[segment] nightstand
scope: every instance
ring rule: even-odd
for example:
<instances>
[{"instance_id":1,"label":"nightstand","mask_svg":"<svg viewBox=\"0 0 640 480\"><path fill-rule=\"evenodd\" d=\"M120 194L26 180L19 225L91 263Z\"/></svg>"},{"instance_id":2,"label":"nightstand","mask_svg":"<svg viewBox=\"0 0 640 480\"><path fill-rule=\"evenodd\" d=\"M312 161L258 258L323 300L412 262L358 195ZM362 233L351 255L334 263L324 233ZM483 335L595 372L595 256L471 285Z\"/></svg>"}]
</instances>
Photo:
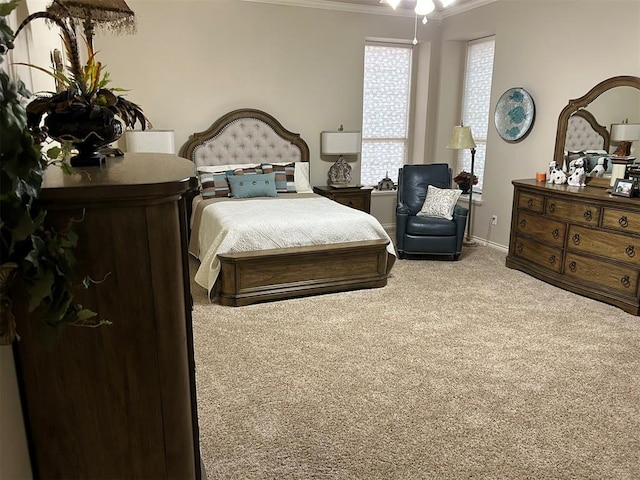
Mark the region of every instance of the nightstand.
<instances>
[{"instance_id":1,"label":"nightstand","mask_svg":"<svg viewBox=\"0 0 640 480\"><path fill-rule=\"evenodd\" d=\"M370 214L370 204L372 187L345 187L339 188L328 186L314 186L313 189L314 193L321 195L342 204L365 212Z\"/></svg>"}]
</instances>

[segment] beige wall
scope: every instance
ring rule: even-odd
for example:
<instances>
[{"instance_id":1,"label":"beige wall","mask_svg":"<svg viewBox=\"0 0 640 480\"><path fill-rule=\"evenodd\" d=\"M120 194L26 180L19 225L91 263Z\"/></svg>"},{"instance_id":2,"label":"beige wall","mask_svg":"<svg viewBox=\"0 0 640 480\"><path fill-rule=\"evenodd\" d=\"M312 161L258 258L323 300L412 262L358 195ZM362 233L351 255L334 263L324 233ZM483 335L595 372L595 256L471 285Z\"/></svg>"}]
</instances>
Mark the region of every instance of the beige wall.
<instances>
[{"instance_id":1,"label":"beige wall","mask_svg":"<svg viewBox=\"0 0 640 480\"><path fill-rule=\"evenodd\" d=\"M513 144L503 141L492 126L489 130L483 196L483 204L475 209L474 235L504 246L508 244L512 198L511 179L533 178L536 171L545 171L553 155L557 122L560 111L567 105L569 99L578 98L603 79L619 75L640 75L640 4L637 0L621 1L610 0L594 1L550 1L538 0L533 2L517 1L500 1L475 10L446 19L442 26L442 39L446 49L455 49L456 41L470 39L489 34L496 34L496 46L490 120L496 103L502 93L512 87L524 87L533 97L536 107L535 123L530 133L523 141ZM442 55L441 82L446 85L459 74L460 65L455 56ZM442 123L437 151L442 151L450 127ZM498 215L498 226L490 228L490 219L493 214ZM439 108L447 108L442 102Z\"/></svg>"},{"instance_id":2,"label":"beige wall","mask_svg":"<svg viewBox=\"0 0 640 480\"><path fill-rule=\"evenodd\" d=\"M347 129L361 129L362 63L365 38L410 39L413 34L413 21L407 18L240 1L167 1L129 0L138 20L138 33L130 37L99 34L94 43L102 61L107 64L116 85L130 89L129 98L141 104L157 129L175 129L177 146L182 144L191 133L204 130L219 116L234 108L253 107L273 113L286 127L301 134L310 145L312 184L324 184L329 163L322 160L319 153L319 132L344 124ZM418 28L420 44L416 68L420 75L415 94L412 161L448 162L455 166L455 152L445 149L453 125L458 124L466 40L496 34L496 54L491 106L506 89L519 85L529 90L536 104L536 119L531 133L520 143L510 144L501 140L491 125L489 130L485 185L482 204L475 209L474 235L504 247L508 242L511 209L512 179L533 177L538 170L545 170L553 152L557 117L569 99L579 97L602 79L621 74L640 75L640 3L636 0L517 1L502 0ZM392 221L393 195L374 201L373 212L386 226ZM498 214L498 226L489 227L489 218Z\"/></svg>"}]
</instances>

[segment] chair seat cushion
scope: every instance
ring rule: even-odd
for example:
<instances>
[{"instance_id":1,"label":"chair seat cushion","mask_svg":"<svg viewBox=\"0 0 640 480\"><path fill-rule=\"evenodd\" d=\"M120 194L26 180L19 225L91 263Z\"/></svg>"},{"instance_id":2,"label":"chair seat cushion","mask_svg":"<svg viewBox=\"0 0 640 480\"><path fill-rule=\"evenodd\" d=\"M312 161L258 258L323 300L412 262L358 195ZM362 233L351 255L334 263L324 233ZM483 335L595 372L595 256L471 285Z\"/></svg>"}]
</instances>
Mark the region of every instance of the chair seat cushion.
<instances>
[{"instance_id":1,"label":"chair seat cushion","mask_svg":"<svg viewBox=\"0 0 640 480\"><path fill-rule=\"evenodd\" d=\"M455 221L436 217L427 217L409 216L407 220L406 234L418 236L455 236L457 226Z\"/></svg>"}]
</instances>

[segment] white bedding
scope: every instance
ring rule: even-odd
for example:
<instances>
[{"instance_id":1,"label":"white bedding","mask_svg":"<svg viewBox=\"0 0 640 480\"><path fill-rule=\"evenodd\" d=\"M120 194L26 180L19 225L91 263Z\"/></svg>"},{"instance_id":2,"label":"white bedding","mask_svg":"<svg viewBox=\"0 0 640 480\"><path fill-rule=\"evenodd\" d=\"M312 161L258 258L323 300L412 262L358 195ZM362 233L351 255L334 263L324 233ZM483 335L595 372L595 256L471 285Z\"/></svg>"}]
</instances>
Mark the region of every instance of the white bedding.
<instances>
[{"instance_id":1,"label":"white bedding","mask_svg":"<svg viewBox=\"0 0 640 480\"><path fill-rule=\"evenodd\" d=\"M271 198L220 200L196 206L193 213L199 217L194 223L190 252L201 260L201 264L195 276L195 281L210 293L221 270L217 254L222 253L329 244L368 240L383 239L390 240L387 249L390 254L395 255L394 247L387 233L375 218L367 213L344 206L324 197L313 194L289 194Z\"/></svg>"}]
</instances>

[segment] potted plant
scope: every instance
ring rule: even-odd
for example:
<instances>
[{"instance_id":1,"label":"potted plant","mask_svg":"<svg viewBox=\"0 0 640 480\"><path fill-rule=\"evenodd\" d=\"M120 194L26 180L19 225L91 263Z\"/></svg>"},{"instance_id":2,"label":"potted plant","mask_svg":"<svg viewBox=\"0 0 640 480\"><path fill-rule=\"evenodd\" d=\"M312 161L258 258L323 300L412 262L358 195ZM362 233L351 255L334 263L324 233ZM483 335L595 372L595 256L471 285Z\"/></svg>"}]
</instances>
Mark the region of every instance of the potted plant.
<instances>
[{"instance_id":1,"label":"potted plant","mask_svg":"<svg viewBox=\"0 0 640 480\"><path fill-rule=\"evenodd\" d=\"M453 178L454 181L463 192L467 194L471 186L470 181L471 177L470 173L463 170ZM473 178L473 185L476 185L478 182L478 178L474 173Z\"/></svg>"},{"instance_id":2,"label":"potted plant","mask_svg":"<svg viewBox=\"0 0 640 480\"><path fill-rule=\"evenodd\" d=\"M27 17L17 29L15 36L34 19L42 18L54 23L60 27L69 63L65 70L49 70L30 64L17 64L33 67L50 75L57 81L58 92L38 92L36 98L27 105L28 126L36 131L40 126L43 116L48 136L60 142L71 142L79 153L71 159L71 166L91 166L100 165L105 159L99 152L99 148L118 139L123 134L123 126L133 128L138 121L144 131L148 121L139 106L119 94L125 90L115 87L107 87L110 82L109 74L98 60L89 42L85 42L87 49L87 60L84 66L80 63L77 34L73 25L49 12L37 12Z\"/></svg>"},{"instance_id":3,"label":"potted plant","mask_svg":"<svg viewBox=\"0 0 640 480\"><path fill-rule=\"evenodd\" d=\"M82 111L104 123L109 123L112 116L119 115L126 125L132 125L138 120L144 128L147 122L139 107L105 88L108 78L91 51L85 69L80 67L75 36L72 31L57 19L53 21L63 28L66 48L73 62L68 76L59 72L54 75L67 89L59 93L42 95L23 108L23 101L31 96L21 81L13 82L3 67L4 56L13 46L14 35L5 18L18 5L18 0L0 4L0 308L0 345L11 344L17 337L14 309L16 302L24 303L29 312L42 320L42 325L54 330L63 325L94 326L111 323L97 318L96 313L74 302L73 290L78 286L88 288L94 281L88 278L77 281L74 277L74 252L78 239L70 224L65 229L55 230L46 225L46 212L38 207L44 172L53 163L61 164L66 171L70 170L65 162L57 159L61 151L69 148L69 142L49 150L50 159L42 153L42 146L47 136L47 121L41 129L40 121L44 115L53 116L57 110L72 116ZM47 13L36 13L25 19L20 28L36 18L51 18ZM61 140L88 141L89 135L80 137L60 137Z\"/></svg>"}]
</instances>

